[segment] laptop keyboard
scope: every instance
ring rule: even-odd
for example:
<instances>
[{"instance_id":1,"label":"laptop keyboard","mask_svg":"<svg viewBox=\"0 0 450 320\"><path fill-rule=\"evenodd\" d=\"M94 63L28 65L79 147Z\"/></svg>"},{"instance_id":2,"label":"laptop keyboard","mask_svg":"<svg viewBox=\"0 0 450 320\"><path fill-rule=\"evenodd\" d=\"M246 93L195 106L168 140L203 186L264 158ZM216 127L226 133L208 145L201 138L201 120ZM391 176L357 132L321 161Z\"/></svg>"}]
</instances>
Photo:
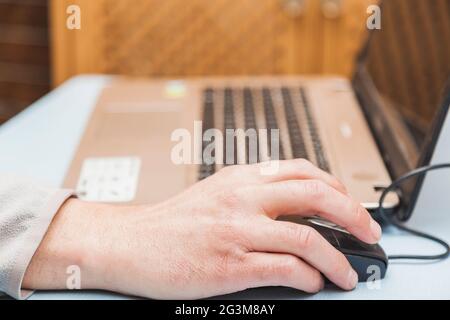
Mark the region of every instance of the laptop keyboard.
<instances>
[{"instance_id":1,"label":"laptop keyboard","mask_svg":"<svg viewBox=\"0 0 450 320\"><path fill-rule=\"evenodd\" d=\"M299 125L299 119L293 104L291 94L289 88L282 88L281 90L283 99L286 118L292 150L293 158L309 158L306 150L305 143L303 136L302 131Z\"/></svg>"},{"instance_id":2,"label":"laptop keyboard","mask_svg":"<svg viewBox=\"0 0 450 320\"><path fill-rule=\"evenodd\" d=\"M254 102L252 91L248 88L245 88L243 91L244 116L245 122L245 130L253 129L257 129L256 118L255 111L253 106ZM258 140L255 146L256 150L250 150L250 145L247 138L246 143L246 156L249 161L247 162L251 163L253 159L249 159L251 151L252 153L253 151L254 159L258 162L260 158L257 150L259 150L259 142Z\"/></svg>"},{"instance_id":3,"label":"laptop keyboard","mask_svg":"<svg viewBox=\"0 0 450 320\"><path fill-rule=\"evenodd\" d=\"M273 129L279 129L279 160L298 158L308 159L326 172L331 170L317 128L305 88L299 87L283 87L279 88L259 87L234 88L228 87L225 88L206 88L203 93L203 131L215 128L220 130L223 135L223 164L212 164L204 163L200 166L199 179L201 180L213 174L223 166L252 163L274 158L271 154L273 140L271 134ZM260 133L255 144L249 143L249 137L245 139L245 159L238 160L238 150L242 141L233 136L234 147L226 143L227 129L241 129L246 130L255 129L258 134L260 129L266 129L266 139L262 140ZM211 142L207 141L203 143L203 152ZM266 151L265 155L261 154L264 149ZM210 154L215 157L214 151ZM253 157L249 157L252 152Z\"/></svg>"},{"instance_id":4,"label":"laptop keyboard","mask_svg":"<svg viewBox=\"0 0 450 320\"><path fill-rule=\"evenodd\" d=\"M267 129L268 135L268 150L272 150L272 136L271 134L272 130L280 130L277 119L273 103L271 92L269 88L263 88L262 90L264 110L265 115L266 125L265 129ZM279 149L279 160L284 160L285 156L283 150L283 146L280 142Z\"/></svg>"},{"instance_id":5,"label":"laptop keyboard","mask_svg":"<svg viewBox=\"0 0 450 320\"><path fill-rule=\"evenodd\" d=\"M203 130L205 131L214 128L214 92L211 88L204 91L203 112ZM215 173L215 164L209 164L203 163L200 167L199 179L201 180ZM205 150L208 145L208 141L202 141L202 150ZM212 155L215 156L215 152L213 150Z\"/></svg>"},{"instance_id":6,"label":"laptop keyboard","mask_svg":"<svg viewBox=\"0 0 450 320\"><path fill-rule=\"evenodd\" d=\"M233 90L227 87L224 91L224 132L225 134L227 129L232 129L232 130L236 129L235 118L235 111L233 97ZM226 158L228 153L233 152L233 156L234 160L232 164L236 164L237 162L237 153L232 150L227 150L227 145L225 142L223 145L224 150L223 155L224 153L224 166L231 165L231 164L227 164ZM234 146L237 147L237 140L238 139L234 138Z\"/></svg>"},{"instance_id":7,"label":"laptop keyboard","mask_svg":"<svg viewBox=\"0 0 450 320\"><path fill-rule=\"evenodd\" d=\"M316 158L316 162L318 167L325 171L330 172L329 164L324 152L321 140L318 133L317 129L311 110L309 102L307 98L306 93L304 88L300 88L300 95L302 100L302 104L304 108L306 116L306 120L308 125L310 137L313 145L314 151Z\"/></svg>"}]
</instances>

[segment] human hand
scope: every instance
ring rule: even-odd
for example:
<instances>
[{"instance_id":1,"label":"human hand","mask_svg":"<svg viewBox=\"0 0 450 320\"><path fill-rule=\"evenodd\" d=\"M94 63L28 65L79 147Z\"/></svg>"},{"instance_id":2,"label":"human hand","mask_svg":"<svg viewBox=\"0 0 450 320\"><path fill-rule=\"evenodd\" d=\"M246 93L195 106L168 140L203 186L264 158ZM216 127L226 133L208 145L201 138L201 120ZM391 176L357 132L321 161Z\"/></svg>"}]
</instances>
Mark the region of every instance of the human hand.
<instances>
[{"instance_id":1,"label":"human hand","mask_svg":"<svg viewBox=\"0 0 450 320\"><path fill-rule=\"evenodd\" d=\"M357 277L346 258L313 229L307 226L274 220L281 215L320 216L345 228L361 240L370 243L375 243L380 239L381 229L365 209L351 198L338 180L304 160L281 161L278 173L270 176L260 175L260 164L228 167L193 186L174 198L155 206L116 206L86 203L72 199L61 209L31 264L24 281L24 287L36 289L62 289L66 279L65 268L71 264L79 264L82 272L82 289L102 289L151 298L200 298L240 291L248 288L266 286L286 286L312 293L322 289L324 282L321 273L341 288L351 291L357 283Z\"/></svg>"}]
</instances>

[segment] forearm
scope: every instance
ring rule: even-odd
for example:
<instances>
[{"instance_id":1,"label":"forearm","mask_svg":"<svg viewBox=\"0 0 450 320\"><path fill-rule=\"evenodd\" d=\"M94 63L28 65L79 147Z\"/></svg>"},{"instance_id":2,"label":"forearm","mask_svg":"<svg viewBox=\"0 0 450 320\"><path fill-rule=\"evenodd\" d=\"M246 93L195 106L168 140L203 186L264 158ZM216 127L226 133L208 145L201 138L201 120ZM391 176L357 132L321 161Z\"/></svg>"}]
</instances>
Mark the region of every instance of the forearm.
<instances>
[{"instance_id":1,"label":"forearm","mask_svg":"<svg viewBox=\"0 0 450 320\"><path fill-rule=\"evenodd\" d=\"M136 294L150 297L157 288L152 286L151 280L147 283L139 280L146 277L157 277L150 268L140 269L140 259L147 260L136 252L136 247L146 247L151 241L150 236L145 240L138 236L132 226L139 225L141 218L153 209L147 206L117 206L84 202L77 199L70 199L62 206L52 222L41 244L33 257L25 275L22 288L37 290L83 289L96 289L113 291L128 294ZM145 250L145 255L157 259L158 251ZM79 287L73 287L73 277L79 275ZM157 228L157 222L149 223ZM78 275L74 274L74 270L80 271Z\"/></svg>"}]
</instances>

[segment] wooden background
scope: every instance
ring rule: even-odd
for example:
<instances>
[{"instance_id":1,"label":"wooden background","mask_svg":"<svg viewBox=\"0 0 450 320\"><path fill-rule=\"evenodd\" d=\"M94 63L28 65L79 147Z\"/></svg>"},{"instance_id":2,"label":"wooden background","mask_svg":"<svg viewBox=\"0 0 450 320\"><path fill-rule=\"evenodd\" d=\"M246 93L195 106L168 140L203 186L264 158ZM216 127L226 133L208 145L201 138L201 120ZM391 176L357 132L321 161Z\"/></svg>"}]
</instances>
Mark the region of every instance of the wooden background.
<instances>
[{"instance_id":1,"label":"wooden background","mask_svg":"<svg viewBox=\"0 0 450 320\"><path fill-rule=\"evenodd\" d=\"M329 73L349 76L353 67L353 60L359 49L364 38L367 15L367 6L377 0L304 0L305 6L299 16L292 15L293 11L286 9L286 0L84 0L50 0L50 14L52 30L52 66L53 84L57 85L72 76L83 73L105 73L147 76L190 76L213 75ZM81 8L81 30L70 30L66 29L67 5L76 4ZM339 10L332 10L335 2L342 4Z\"/></svg>"},{"instance_id":2,"label":"wooden background","mask_svg":"<svg viewBox=\"0 0 450 320\"><path fill-rule=\"evenodd\" d=\"M0 124L7 120L50 90L50 75L47 12L47 0L0 0Z\"/></svg>"}]
</instances>

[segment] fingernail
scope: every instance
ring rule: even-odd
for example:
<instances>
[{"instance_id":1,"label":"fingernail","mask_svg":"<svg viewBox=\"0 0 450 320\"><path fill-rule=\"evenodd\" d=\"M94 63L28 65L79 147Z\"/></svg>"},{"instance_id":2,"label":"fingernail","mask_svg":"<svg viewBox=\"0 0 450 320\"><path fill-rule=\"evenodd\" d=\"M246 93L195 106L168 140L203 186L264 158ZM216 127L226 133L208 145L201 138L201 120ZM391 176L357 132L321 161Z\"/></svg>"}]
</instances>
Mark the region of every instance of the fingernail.
<instances>
[{"instance_id":1,"label":"fingernail","mask_svg":"<svg viewBox=\"0 0 450 320\"><path fill-rule=\"evenodd\" d=\"M381 238L382 232L381 228L378 223L374 220L371 220L370 226L371 230L372 233L374 237L378 240L382 239Z\"/></svg>"},{"instance_id":2,"label":"fingernail","mask_svg":"<svg viewBox=\"0 0 450 320\"><path fill-rule=\"evenodd\" d=\"M358 276L356 272L352 269L351 268L348 277L348 285L350 289L354 289L356 286L358 282Z\"/></svg>"}]
</instances>

